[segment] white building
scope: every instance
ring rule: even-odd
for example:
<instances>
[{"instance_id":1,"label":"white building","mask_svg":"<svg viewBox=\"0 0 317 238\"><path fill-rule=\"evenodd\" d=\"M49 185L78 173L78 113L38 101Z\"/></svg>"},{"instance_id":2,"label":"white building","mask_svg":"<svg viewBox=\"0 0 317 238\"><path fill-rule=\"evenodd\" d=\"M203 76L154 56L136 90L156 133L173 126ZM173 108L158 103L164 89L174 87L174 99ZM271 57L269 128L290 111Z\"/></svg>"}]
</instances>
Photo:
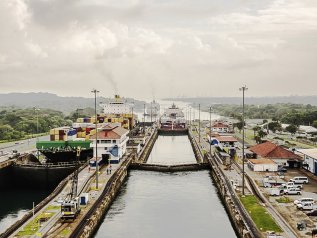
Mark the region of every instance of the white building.
<instances>
[{"instance_id":1,"label":"white building","mask_svg":"<svg viewBox=\"0 0 317 238\"><path fill-rule=\"evenodd\" d=\"M247 163L249 168L252 170L256 172L274 172L278 171L278 164L273 161L274 160L268 159L249 159Z\"/></svg>"},{"instance_id":2,"label":"white building","mask_svg":"<svg viewBox=\"0 0 317 238\"><path fill-rule=\"evenodd\" d=\"M305 169L316 175L317 175L317 148L312 148L314 149L300 149L296 150L304 157L304 160L302 166Z\"/></svg>"},{"instance_id":3,"label":"white building","mask_svg":"<svg viewBox=\"0 0 317 238\"><path fill-rule=\"evenodd\" d=\"M129 138L128 135L129 131L119 126L115 125L107 125L107 126L98 130L97 139L97 157L106 160L110 161L112 163L118 163L122 157L125 153L127 148L127 143ZM95 135L91 135L90 139L92 142L90 146L93 148L94 157L96 157L96 142Z\"/></svg>"},{"instance_id":4,"label":"white building","mask_svg":"<svg viewBox=\"0 0 317 238\"><path fill-rule=\"evenodd\" d=\"M233 126L232 128L232 123L231 125L220 121L216 121L211 127L211 131L213 132L222 133L227 133L232 132Z\"/></svg>"}]
</instances>

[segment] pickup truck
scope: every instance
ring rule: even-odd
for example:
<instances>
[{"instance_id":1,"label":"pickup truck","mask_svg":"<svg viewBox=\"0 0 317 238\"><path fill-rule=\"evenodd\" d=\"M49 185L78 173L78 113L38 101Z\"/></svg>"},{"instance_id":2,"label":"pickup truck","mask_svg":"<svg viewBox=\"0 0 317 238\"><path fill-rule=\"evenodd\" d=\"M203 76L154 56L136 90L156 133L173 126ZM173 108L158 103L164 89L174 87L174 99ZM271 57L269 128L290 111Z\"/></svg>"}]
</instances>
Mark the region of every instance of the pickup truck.
<instances>
[{"instance_id":1,"label":"pickup truck","mask_svg":"<svg viewBox=\"0 0 317 238\"><path fill-rule=\"evenodd\" d=\"M264 187L268 187L270 188L276 186L283 185L281 184L285 183L285 181L280 179L280 178L269 176L265 177L263 179L263 185Z\"/></svg>"},{"instance_id":2,"label":"pickup truck","mask_svg":"<svg viewBox=\"0 0 317 238\"><path fill-rule=\"evenodd\" d=\"M284 190L284 194L287 195L301 195L301 190L298 188L288 188Z\"/></svg>"},{"instance_id":3,"label":"pickup truck","mask_svg":"<svg viewBox=\"0 0 317 238\"><path fill-rule=\"evenodd\" d=\"M293 182L288 182L283 184L280 186L286 187L284 188L289 187L293 187L301 189L304 187L300 184L296 184Z\"/></svg>"}]
</instances>

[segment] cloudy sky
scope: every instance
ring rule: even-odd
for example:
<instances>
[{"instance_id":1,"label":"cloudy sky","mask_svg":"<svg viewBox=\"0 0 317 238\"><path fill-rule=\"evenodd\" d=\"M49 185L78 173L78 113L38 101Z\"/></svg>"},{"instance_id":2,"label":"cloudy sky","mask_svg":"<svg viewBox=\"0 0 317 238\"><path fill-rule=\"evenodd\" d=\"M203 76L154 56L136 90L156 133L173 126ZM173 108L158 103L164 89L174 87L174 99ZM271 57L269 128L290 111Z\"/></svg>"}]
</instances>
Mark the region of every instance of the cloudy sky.
<instances>
[{"instance_id":1,"label":"cloudy sky","mask_svg":"<svg viewBox=\"0 0 317 238\"><path fill-rule=\"evenodd\" d=\"M63 96L78 96L91 97L91 88L98 88L103 96L111 96L116 92L126 97L145 98L149 99L153 98L188 96L240 96L239 87L246 84L249 89L247 95L252 96L306 95L316 95L317 81L317 0L146 0L0 0L0 93L13 92L51 92Z\"/></svg>"}]
</instances>

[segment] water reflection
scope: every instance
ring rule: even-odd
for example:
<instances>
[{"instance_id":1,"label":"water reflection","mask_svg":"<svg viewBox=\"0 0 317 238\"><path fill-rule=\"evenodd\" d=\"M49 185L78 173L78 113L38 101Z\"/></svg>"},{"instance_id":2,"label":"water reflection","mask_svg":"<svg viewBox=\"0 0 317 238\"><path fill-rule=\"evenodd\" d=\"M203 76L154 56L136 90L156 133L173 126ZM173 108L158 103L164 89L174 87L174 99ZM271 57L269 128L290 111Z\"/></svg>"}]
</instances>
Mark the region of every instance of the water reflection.
<instances>
[{"instance_id":1,"label":"water reflection","mask_svg":"<svg viewBox=\"0 0 317 238\"><path fill-rule=\"evenodd\" d=\"M22 189L18 189L10 188L12 189L5 188L5 192L1 193L0 200L0 233L4 231L18 220L24 216L28 211L32 209L33 203L37 204L41 201L47 196L49 195L50 191L42 190Z\"/></svg>"},{"instance_id":2,"label":"water reflection","mask_svg":"<svg viewBox=\"0 0 317 238\"><path fill-rule=\"evenodd\" d=\"M228 217L220 201L216 190L212 183L208 171L176 173L172 174L141 171L132 171L127 182L106 216L96 235L97 238L106 237L118 238L121 237L157 238L162 237L179 237L183 238L192 237L236 237Z\"/></svg>"},{"instance_id":3,"label":"water reflection","mask_svg":"<svg viewBox=\"0 0 317 238\"><path fill-rule=\"evenodd\" d=\"M156 142L148 159L148 163L152 164L169 164L190 163L196 163L195 156L191 147L189 143L188 137L184 135L185 136L159 136Z\"/></svg>"}]
</instances>

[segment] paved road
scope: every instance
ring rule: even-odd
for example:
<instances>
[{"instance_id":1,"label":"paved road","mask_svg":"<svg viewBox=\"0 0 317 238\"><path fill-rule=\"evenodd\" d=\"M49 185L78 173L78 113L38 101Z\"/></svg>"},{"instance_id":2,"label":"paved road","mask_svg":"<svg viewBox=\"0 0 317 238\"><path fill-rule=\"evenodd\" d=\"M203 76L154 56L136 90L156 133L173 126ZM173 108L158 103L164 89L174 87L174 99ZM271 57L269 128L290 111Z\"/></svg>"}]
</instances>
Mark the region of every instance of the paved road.
<instances>
[{"instance_id":1,"label":"paved road","mask_svg":"<svg viewBox=\"0 0 317 238\"><path fill-rule=\"evenodd\" d=\"M36 149L35 145L37 140L49 140L49 136L47 135L46 135L36 138L35 138L24 140L17 141L13 142L9 142L0 144L0 163L5 161L9 159L9 157L13 150L17 150L20 153L28 152Z\"/></svg>"}]
</instances>

